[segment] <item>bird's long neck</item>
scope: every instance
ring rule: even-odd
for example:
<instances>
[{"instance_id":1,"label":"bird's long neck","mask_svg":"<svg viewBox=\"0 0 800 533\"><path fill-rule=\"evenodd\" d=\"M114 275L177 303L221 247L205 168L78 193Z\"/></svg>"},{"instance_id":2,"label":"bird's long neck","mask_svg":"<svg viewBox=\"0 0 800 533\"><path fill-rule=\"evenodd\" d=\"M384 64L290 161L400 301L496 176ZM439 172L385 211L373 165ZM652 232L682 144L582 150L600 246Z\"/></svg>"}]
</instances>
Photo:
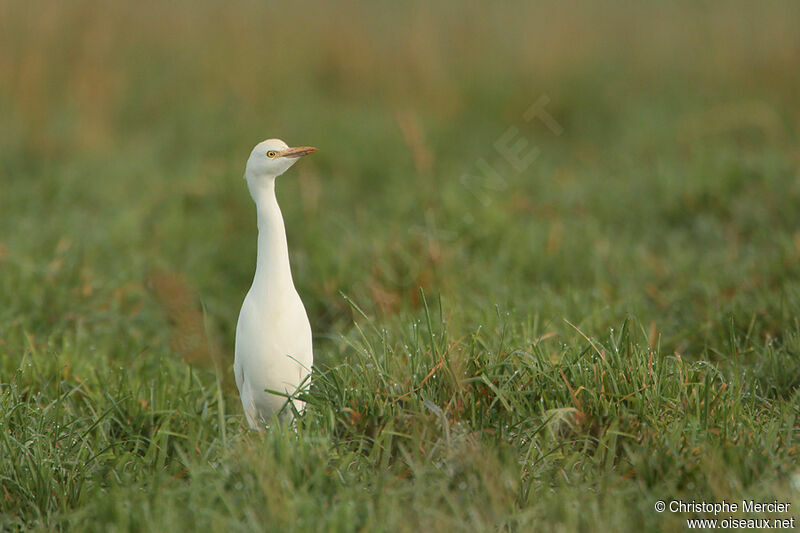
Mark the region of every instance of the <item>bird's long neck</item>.
<instances>
[{"instance_id":1,"label":"bird's long neck","mask_svg":"<svg viewBox=\"0 0 800 533\"><path fill-rule=\"evenodd\" d=\"M260 184L255 190L251 191L257 207L258 240L257 251L257 264L252 289L264 298L272 300L279 298L294 288L290 267L287 242L284 223L275 192L275 179Z\"/></svg>"}]
</instances>

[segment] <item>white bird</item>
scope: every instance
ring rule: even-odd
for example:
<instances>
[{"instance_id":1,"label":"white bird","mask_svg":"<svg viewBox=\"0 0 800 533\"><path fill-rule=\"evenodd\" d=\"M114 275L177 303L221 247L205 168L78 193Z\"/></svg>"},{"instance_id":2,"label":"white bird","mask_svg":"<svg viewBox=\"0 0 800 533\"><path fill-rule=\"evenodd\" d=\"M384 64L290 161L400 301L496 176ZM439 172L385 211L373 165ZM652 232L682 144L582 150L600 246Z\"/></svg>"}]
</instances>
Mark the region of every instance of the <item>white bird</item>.
<instances>
[{"instance_id":1,"label":"white bird","mask_svg":"<svg viewBox=\"0 0 800 533\"><path fill-rule=\"evenodd\" d=\"M247 162L245 176L250 193L257 206L258 237L256 270L252 285L245 298L239 316L236 330L234 372L246 418L252 429L264 429L281 410L291 418L293 413L285 398L266 390L295 395L300 386L306 386L313 361L311 327L303 304L294 286L290 268L285 226L275 193L275 181L301 157L318 150L313 147L290 147L280 139L269 139L258 144L253 150ZM304 407L304 402L292 400L295 408L300 412Z\"/></svg>"}]
</instances>

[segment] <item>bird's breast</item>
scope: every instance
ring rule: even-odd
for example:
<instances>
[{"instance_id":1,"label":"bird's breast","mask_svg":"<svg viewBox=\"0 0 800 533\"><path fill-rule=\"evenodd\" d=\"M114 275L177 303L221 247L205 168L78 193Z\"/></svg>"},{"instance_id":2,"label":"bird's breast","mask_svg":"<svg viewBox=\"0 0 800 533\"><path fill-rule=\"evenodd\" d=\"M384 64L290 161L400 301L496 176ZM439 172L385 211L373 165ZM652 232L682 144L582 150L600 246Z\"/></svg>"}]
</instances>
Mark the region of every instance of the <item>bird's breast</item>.
<instances>
[{"instance_id":1,"label":"bird's breast","mask_svg":"<svg viewBox=\"0 0 800 533\"><path fill-rule=\"evenodd\" d=\"M294 359L310 363L312 346L310 325L302 302L296 293L279 298L265 299L250 291L245 299L238 319L236 338L236 357L245 365L256 364L267 369L277 366L284 366Z\"/></svg>"}]
</instances>

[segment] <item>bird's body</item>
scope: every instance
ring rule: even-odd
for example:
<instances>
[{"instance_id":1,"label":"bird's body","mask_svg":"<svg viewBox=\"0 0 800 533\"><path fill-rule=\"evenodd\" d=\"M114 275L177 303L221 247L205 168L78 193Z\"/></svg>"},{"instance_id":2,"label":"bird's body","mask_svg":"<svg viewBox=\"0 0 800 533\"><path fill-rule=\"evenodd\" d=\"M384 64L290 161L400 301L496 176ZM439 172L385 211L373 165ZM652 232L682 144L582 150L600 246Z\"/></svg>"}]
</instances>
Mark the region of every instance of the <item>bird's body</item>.
<instances>
[{"instance_id":1,"label":"bird's body","mask_svg":"<svg viewBox=\"0 0 800 533\"><path fill-rule=\"evenodd\" d=\"M290 148L281 140L271 139L256 146L248 161L245 177L257 208L258 234L257 265L253 283L243 302L236 329L234 372L248 424L255 429L264 429L283 408L288 416L293 415L285 397L272 393L295 394L298 388L307 384L313 361L311 329L304 306L294 286L291 274L284 223L275 193L275 178L284 172L300 157L317 150L310 147ZM304 403L293 399L294 409L303 410Z\"/></svg>"}]
</instances>

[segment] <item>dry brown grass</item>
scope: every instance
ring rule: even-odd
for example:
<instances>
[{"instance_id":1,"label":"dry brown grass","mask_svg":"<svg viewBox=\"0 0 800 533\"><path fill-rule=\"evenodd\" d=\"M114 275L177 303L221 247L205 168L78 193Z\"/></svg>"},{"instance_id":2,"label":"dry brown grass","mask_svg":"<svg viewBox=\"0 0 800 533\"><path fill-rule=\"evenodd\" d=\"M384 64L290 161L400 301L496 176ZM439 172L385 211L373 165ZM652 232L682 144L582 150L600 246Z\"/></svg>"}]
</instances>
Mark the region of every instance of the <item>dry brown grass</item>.
<instances>
[{"instance_id":1,"label":"dry brown grass","mask_svg":"<svg viewBox=\"0 0 800 533\"><path fill-rule=\"evenodd\" d=\"M198 296L185 276L165 269L153 268L148 276L147 284L171 324L171 348L181 355L186 364L203 368L213 368L225 386L229 388L233 386L229 363L223 358L219 344L215 338L213 331L209 331L206 319L199 304Z\"/></svg>"}]
</instances>

